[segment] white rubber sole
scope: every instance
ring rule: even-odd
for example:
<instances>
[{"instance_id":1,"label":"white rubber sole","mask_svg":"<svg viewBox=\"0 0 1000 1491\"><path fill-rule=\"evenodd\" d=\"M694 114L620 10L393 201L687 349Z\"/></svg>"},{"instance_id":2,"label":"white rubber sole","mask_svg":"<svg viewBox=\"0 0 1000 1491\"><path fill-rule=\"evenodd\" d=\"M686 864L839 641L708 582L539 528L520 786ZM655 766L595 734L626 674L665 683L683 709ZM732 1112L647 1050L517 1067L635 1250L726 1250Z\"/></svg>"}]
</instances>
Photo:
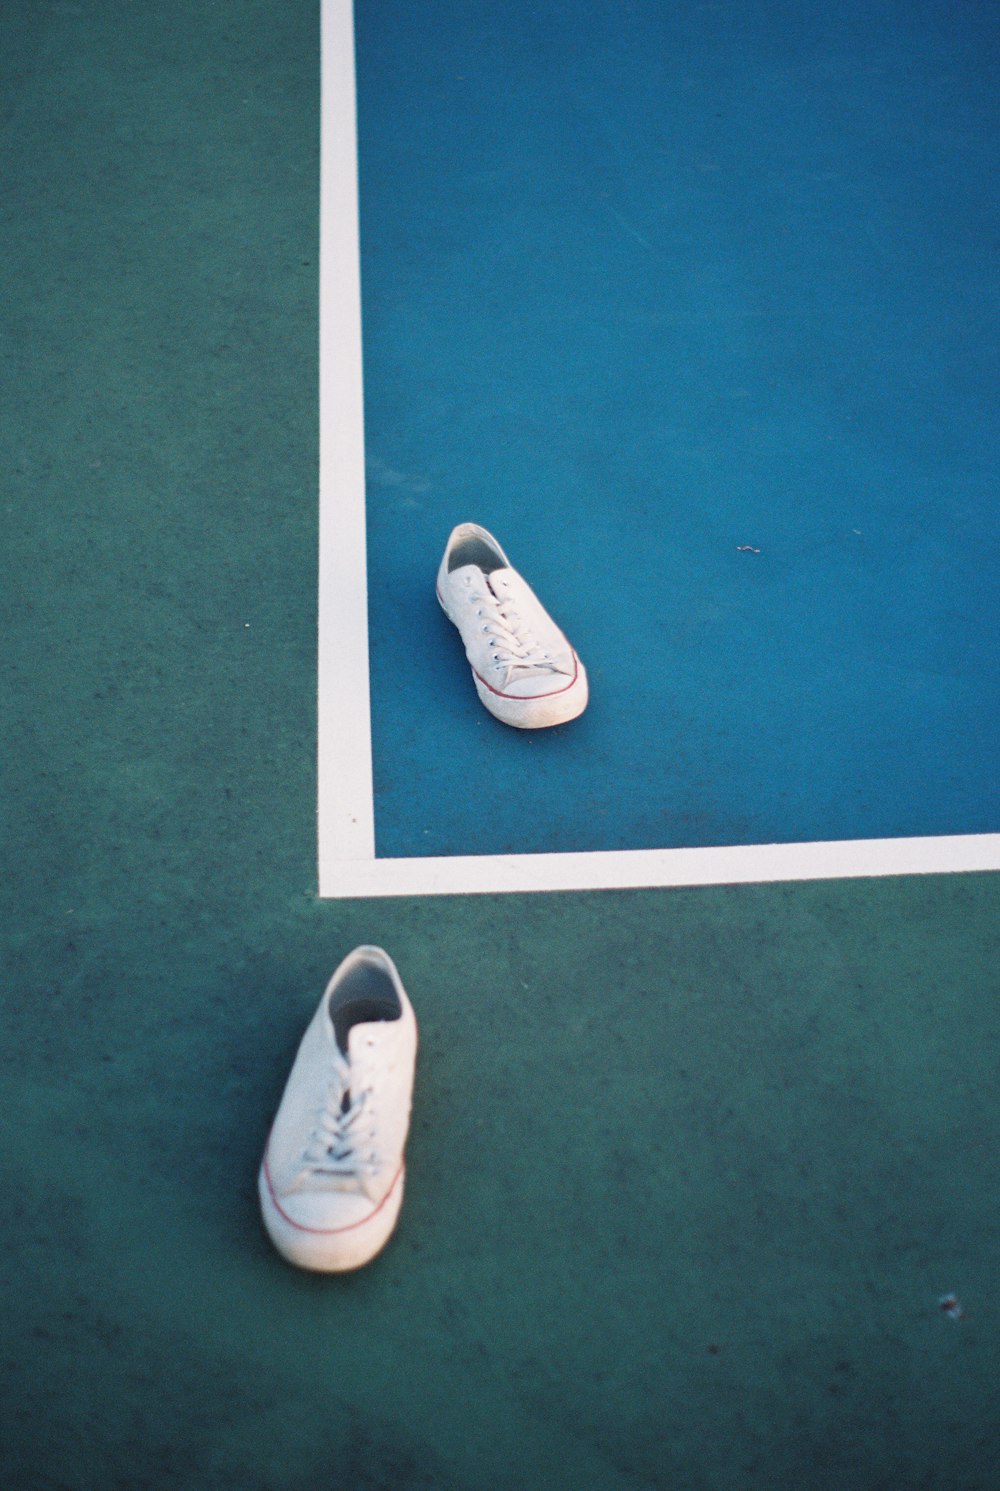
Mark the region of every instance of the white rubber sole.
<instances>
[{"instance_id":1,"label":"white rubber sole","mask_svg":"<svg viewBox=\"0 0 1000 1491\"><path fill-rule=\"evenodd\" d=\"M490 685L471 667L471 672L479 699L487 710L501 722L519 729L545 728L566 723L578 717L586 709L589 699L589 688L586 670L574 651L573 655L576 671L573 678L564 685L547 694L527 698L503 693ZM448 609L437 588L435 594L442 611L461 636L461 631Z\"/></svg>"},{"instance_id":2,"label":"white rubber sole","mask_svg":"<svg viewBox=\"0 0 1000 1491\"><path fill-rule=\"evenodd\" d=\"M566 723L578 717L586 708L589 697L588 681L584 667L573 653L577 671L573 679L564 687L549 694L525 699L500 693L492 688L472 669L473 680L480 700L488 711L502 722L519 729L545 728Z\"/></svg>"},{"instance_id":3,"label":"white rubber sole","mask_svg":"<svg viewBox=\"0 0 1000 1491\"><path fill-rule=\"evenodd\" d=\"M265 1155L259 1174L258 1185L262 1217L269 1236L277 1250L288 1262L306 1270L329 1273L350 1271L366 1265L382 1250L394 1230L401 1210L405 1181L405 1165L401 1166L387 1195L366 1218L347 1226L324 1228L300 1226L284 1211L272 1188Z\"/></svg>"}]
</instances>

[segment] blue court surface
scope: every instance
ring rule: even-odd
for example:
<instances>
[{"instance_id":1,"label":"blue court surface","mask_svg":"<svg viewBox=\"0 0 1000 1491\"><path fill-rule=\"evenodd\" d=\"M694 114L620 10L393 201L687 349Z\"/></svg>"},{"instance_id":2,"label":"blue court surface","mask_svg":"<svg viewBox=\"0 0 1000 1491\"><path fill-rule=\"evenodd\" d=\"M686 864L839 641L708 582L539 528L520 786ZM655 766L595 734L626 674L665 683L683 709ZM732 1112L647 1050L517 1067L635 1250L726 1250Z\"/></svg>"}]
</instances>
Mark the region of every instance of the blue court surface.
<instances>
[{"instance_id":1,"label":"blue court surface","mask_svg":"<svg viewBox=\"0 0 1000 1491\"><path fill-rule=\"evenodd\" d=\"M1000 508L996 502L998 154L992 8L935 4L592 4L360 1L356 11L375 825L379 857L655 848L988 833L1000 829L996 604L1000 571ZM458 638L434 603L433 577L450 527L468 518L490 527L570 636L591 673L591 707L579 721L554 731L520 734L493 721L477 702Z\"/></svg>"}]
</instances>

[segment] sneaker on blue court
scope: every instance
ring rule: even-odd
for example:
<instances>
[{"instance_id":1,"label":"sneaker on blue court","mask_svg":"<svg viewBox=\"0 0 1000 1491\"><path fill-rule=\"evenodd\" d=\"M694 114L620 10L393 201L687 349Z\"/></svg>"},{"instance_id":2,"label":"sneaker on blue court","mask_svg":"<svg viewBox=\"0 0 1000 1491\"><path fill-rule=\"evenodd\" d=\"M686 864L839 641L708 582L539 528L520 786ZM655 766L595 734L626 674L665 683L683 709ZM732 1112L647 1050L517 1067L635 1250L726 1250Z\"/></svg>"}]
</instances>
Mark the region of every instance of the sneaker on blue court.
<instances>
[{"instance_id":1,"label":"sneaker on blue court","mask_svg":"<svg viewBox=\"0 0 1000 1491\"><path fill-rule=\"evenodd\" d=\"M278 1251L293 1264L315 1271L338 1272L358 1268L372 1259L392 1234L401 1208L405 1177L404 1150L408 1130L417 1045L416 1018L394 963L382 949L365 945L354 950L337 968L302 1039L265 1150L259 1176L259 1193L265 1226Z\"/></svg>"},{"instance_id":2,"label":"sneaker on blue court","mask_svg":"<svg viewBox=\"0 0 1000 1491\"><path fill-rule=\"evenodd\" d=\"M532 729L566 723L582 713L588 702L587 674L575 651L522 576L513 568L497 540L485 529L471 522L456 526L448 541L436 581L440 604L461 635L479 699L496 718L517 728Z\"/></svg>"}]
</instances>

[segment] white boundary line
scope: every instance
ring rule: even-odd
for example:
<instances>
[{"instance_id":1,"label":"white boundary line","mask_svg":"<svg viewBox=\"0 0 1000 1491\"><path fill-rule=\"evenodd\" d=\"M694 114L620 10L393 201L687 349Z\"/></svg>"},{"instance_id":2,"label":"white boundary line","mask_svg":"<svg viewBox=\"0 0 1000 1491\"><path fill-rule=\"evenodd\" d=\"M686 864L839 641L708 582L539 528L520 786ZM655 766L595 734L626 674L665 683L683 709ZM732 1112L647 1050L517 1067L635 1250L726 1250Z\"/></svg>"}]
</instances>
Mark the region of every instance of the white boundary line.
<instances>
[{"instance_id":1,"label":"white boundary line","mask_svg":"<svg viewBox=\"0 0 1000 1491\"><path fill-rule=\"evenodd\" d=\"M902 839L843 841L779 845L462 857L448 857L326 862L319 895L344 898L518 892L543 892L721 885L765 882L817 880L995 870L1000 868L1000 834Z\"/></svg>"},{"instance_id":2,"label":"white boundary line","mask_svg":"<svg viewBox=\"0 0 1000 1491\"><path fill-rule=\"evenodd\" d=\"M1000 870L1000 834L751 846L489 856L376 859L369 684L361 322L353 11L352 0L322 0L322 117L320 210L320 480L318 734L319 896L341 898L693 886Z\"/></svg>"},{"instance_id":3,"label":"white boundary line","mask_svg":"<svg viewBox=\"0 0 1000 1491\"><path fill-rule=\"evenodd\" d=\"M320 456L318 722L318 811L321 895L327 876L324 867L345 860L374 859L375 847L369 683L361 315L353 10L351 0L323 0L321 11L321 171L320 194L319 335Z\"/></svg>"}]
</instances>

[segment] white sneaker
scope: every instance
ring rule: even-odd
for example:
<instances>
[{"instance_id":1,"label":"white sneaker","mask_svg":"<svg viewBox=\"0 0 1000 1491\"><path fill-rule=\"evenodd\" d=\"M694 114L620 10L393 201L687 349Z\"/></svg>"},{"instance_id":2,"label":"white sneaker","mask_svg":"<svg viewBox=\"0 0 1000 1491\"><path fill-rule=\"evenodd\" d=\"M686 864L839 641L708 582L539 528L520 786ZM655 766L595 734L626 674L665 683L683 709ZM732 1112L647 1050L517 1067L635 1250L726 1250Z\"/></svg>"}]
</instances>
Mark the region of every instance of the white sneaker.
<instances>
[{"instance_id":1,"label":"white sneaker","mask_svg":"<svg viewBox=\"0 0 1000 1491\"><path fill-rule=\"evenodd\" d=\"M581 714L589 701L586 670L569 643L521 575L515 571L495 538L481 526L465 522L452 531L439 570L436 589L440 604L461 635L480 700L495 717L512 726L528 729L563 724Z\"/></svg>"},{"instance_id":2,"label":"white sneaker","mask_svg":"<svg viewBox=\"0 0 1000 1491\"><path fill-rule=\"evenodd\" d=\"M382 949L363 945L348 955L332 977L300 1045L265 1150L259 1177L259 1191L265 1227L278 1250L291 1262L307 1269L333 1272L354 1269L370 1261L390 1237L400 1211L405 1180L404 1147L408 1130L417 1043L416 1019L394 963Z\"/></svg>"}]
</instances>

